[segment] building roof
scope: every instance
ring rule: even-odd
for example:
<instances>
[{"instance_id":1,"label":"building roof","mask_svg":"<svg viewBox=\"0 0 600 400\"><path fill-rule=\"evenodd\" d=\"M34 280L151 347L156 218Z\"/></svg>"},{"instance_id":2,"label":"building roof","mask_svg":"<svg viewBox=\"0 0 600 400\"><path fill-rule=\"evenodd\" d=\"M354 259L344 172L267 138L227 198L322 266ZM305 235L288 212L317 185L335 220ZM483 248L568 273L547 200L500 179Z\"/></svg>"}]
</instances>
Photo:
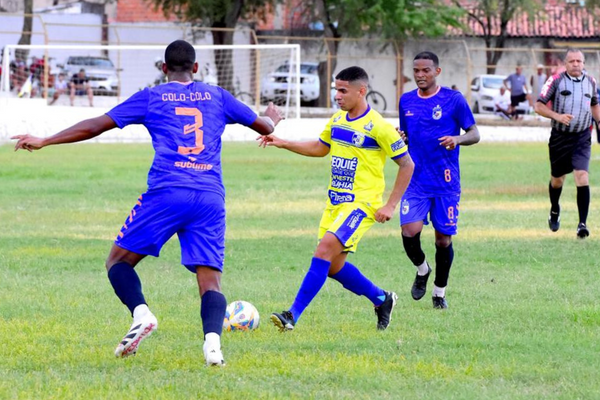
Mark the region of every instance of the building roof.
<instances>
[{"instance_id":1,"label":"building roof","mask_svg":"<svg viewBox=\"0 0 600 400\"><path fill-rule=\"evenodd\" d=\"M595 16L578 3L574 4L567 4L549 0L544 11L539 12L534 18L530 18L523 12L517 14L507 25L508 37L540 37L563 38L600 38L600 23L594 23ZM465 31L453 27L450 31L452 35L465 35L483 36L484 32L480 24L468 16L465 22L467 27ZM492 20L492 35L500 35L500 19L497 17Z\"/></svg>"}]
</instances>

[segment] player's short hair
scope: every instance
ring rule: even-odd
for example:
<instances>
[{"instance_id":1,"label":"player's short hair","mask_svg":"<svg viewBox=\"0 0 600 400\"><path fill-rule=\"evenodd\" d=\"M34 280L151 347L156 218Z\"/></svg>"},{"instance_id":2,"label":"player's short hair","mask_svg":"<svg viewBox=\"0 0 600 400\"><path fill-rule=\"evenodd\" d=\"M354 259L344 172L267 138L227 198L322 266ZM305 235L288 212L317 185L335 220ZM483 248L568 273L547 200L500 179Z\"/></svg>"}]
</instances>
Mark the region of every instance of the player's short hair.
<instances>
[{"instance_id":1,"label":"player's short hair","mask_svg":"<svg viewBox=\"0 0 600 400\"><path fill-rule=\"evenodd\" d=\"M414 58L413 61L420 60L418 59L431 60L436 68L439 66L439 59L437 55L432 52L428 51L418 53Z\"/></svg>"},{"instance_id":2,"label":"player's short hair","mask_svg":"<svg viewBox=\"0 0 600 400\"><path fill-rule=\"evenodd\" d=\"M164 59L168 70L174 72L186 72L191 71L196 60L196 54L195 50L191 44L183 40L176 40L167 46Z\"/></svg>"},{"instance_id":3,"label":"player's short hair","mask_svg":"<svg viewBox=\"0 0 600 400\"><path fill-rule=\"evenodd\" d=\"M352 83L353 82L362 81L366 87L368 85L369 79L367 72L362 68L357 66L353 66L344 69L338 73L335 77L336 80L340 80L345 81Z\"/></svg>"}]
</instances>

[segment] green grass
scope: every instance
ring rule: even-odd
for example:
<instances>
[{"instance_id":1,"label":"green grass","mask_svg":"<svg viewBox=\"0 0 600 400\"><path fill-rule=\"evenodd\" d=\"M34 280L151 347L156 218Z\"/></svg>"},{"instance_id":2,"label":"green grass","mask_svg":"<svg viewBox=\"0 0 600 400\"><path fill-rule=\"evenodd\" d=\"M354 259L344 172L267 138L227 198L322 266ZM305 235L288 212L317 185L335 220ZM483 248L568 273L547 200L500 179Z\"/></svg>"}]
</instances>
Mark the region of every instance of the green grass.
<instances>
[{"instance_id":1,"label":"green grass","mask_svg":"<svg viewBox=\"0 0 600 400\"><path fill-rule=\"evenodd\" d=\"M146 174L153 155L149 145L76 145L48 148L34 154L14 153L9 145L0 148L0 399L218 398L487 399L600 399L600 308L598 304L598 249L600 234L600 187L598 146L594 146L591 174L592 202L589 221L592 236L583 242L575 239L577 217L574 182L569 176L562 196L562 228L555 234L547 229L549 166L545 144L483 144L462 150L463 188L459 233L455 240L456 255L447 296L450 307L447 311L433 310L428 296L416 303L409 294L415 271L403 252L397 219L371 229L351 259L378 285L398 292L400 300L390 328L377 333L371 303L346 291L335 282L328 282L292 332L282 335L268 323L268 314L290 306L316 245L317 226L324 204L328 176L327 159L308 159L275 149L259 149L253 144L225 143L223 154L228 212L227 252L223 288L229 301L240 299L252 302L260 311L264 323L253 333L224 333L224 353L228 364L224 369L204 367L198 294L193 275L180 265L177 239L169 241L159 259L149 258L138 267L146 296L160 323L159 331L142 345L137 357L120 361L111 354L131 320L109 285L103 265L113 239L145 185ZM430 260L434 259L432 228L424 229L423 246ZM388 187L394 178L394 164L387 163Z\"/></svg>"}]
</instances>

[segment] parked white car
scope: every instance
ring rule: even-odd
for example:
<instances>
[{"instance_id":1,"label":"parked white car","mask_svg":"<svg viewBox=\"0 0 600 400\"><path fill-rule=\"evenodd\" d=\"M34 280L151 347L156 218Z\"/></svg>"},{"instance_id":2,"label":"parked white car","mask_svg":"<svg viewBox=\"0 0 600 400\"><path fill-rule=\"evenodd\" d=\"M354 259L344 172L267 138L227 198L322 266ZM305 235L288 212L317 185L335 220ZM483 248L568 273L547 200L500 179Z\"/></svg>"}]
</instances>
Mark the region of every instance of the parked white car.
<instances>
[{"instance_id":1,"label":"parked white car","mask_svg":"<svg viewBox=\"0 0 600 400\"><path fill-rule=\"evenodd\" d=\"M287 96L289 72L290 65L286 63L278 67L275 71L270 73L264 78L261 90L261 96L267 100L282 100ZM300 92L301 101L305 103L313 103L319 98L320 90L320 80L318 74L318 63L308 62L302 62L300 65ZM296 68L293 64L291 68Z\"/></svg>"},{"instance_id":2,"label":"parked white car","mask_svg":"<svg viewBox=\"0 0 600 400\"><path fill-rule=\"evenodd\" d=\"M105 57L91 56L69 56L63 65L59 65L68 80L81 69L85 69L91 87L95 95L118 95L119 81L116 68L110 59Z\"/></svg>"},{"instance_id":3,"label":"parked white car","mask_svg":"<svg viewBox=\"0 0 600 400\"><path fill-rule=\"evenodd\" d=\"M503 86L506 76L502 75L479 75L472 80L471 85L471 93L472 111L475 113L494 113L495 110L494 99L499 93L499 89ZM529 101L525 101L520 103L517 107L517 112L528 113L529 111Z\"/></svg>"}]
</instances>

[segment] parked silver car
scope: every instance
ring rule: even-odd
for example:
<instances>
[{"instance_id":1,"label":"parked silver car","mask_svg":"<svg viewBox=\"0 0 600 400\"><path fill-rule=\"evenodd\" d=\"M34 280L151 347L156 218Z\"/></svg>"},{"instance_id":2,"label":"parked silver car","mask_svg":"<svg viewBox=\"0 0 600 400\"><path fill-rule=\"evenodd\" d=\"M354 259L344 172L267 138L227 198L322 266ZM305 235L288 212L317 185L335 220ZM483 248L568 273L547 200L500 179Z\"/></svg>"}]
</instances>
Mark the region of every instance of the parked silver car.
<instances>
[{"instance_id":1,"label":"parked silver car","mask_svg":"<svg viewBox=\"0 0 600 400\"><path fill-rule=\"evenodd\" d=\"M279 100L287 96L289 71L290 65L287 63L278 67L275 71L270 73L263 80L261 91L261 97L268 100ZM320 81L318 73L318 63L310 62L302 62L300 65L300 92L301 101L305 103L314 103L319 98L320 92ZM294 64L291 68L295 68Z\"/></svg>"},{"instance_id":2,"label":"parked silver car","mask_svg":"<svg viewBox=\"0 0 600 400\"><path fill-rule=\"evenodd\" d=\"M105 57L91 56L69 56L64 64L59 66L69 79L75 74L84 69L89 80L90 85L95 95L118 95L119 89L119 80L117 70L111 60Z\"/></svg>"}]
</instances>

